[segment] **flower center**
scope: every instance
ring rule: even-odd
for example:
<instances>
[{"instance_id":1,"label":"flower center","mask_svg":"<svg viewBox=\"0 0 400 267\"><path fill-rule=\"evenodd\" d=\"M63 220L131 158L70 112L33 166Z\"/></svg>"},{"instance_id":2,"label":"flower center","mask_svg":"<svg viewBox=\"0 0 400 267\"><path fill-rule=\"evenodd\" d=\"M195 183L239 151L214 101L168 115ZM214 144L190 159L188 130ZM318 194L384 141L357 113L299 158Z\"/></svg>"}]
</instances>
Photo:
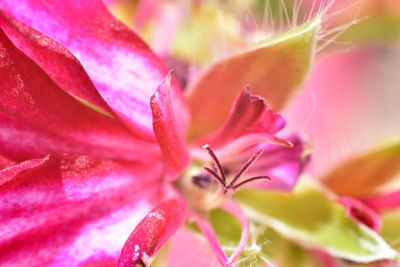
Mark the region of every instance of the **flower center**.
<instances>
[{"instance_id":1,"label":"flower center","mask_svg":"<svg viewBox=\"0 0 400 267\"><path fill-rule=\"evenodd\" d=\"M206 144L201 147L207 151L211 158L213 165L212 167L198 165L192 165L184 174L182 178L178 180L177 185L178 189L182 192L191 208L197 211L205 211L219 207L224 201L230 197L243 186L251 182L263 179L271 180L270 176L256 176L244 179L241 178L245 173L256 161L262 154L263 150L261 149L255 152L236 174L232 175L225 170L214 152L208 144Z\"/></svg>"}]
</instances>

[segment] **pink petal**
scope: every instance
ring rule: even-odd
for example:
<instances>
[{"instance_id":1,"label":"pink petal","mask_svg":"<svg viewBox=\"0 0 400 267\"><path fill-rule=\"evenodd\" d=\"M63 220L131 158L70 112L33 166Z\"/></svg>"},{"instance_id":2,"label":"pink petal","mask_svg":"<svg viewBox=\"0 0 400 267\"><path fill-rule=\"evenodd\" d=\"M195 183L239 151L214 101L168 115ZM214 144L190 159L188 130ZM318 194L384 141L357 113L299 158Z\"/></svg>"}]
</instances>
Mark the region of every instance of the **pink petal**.
<instances>
[{"instance_id":1,"label":"pink petal","mask_svg":"<svg viewBox=\"0 0 400 267\"><path fill-rule=\"evenodd\" d=\"M400 207L400 190L394 192L377 196L366 198L362 200L365 204L372 208L376 210L381 211L398 208Z\"/></svg>"},{"instance_id":2,"label":"pink petal","mask_svg":"<svg viewBox=\"0 0 400 267\"><path fill-rule=\"evenodd\" d=\"M101 1L85 0L77 2L72 0L61 1L29 0L20 0L17 5L13 0L7 0L0 3L0 7L13 16L59 42L76 56L82 64L102 96L119 117L123 119L134 133L138 136L142 136L150 140L154 140L151 121L151 112L148 102L158 84L169 71L141 39L126 26L112 17ZM172 78L172 98L179 126L183 127L188 121L188 115L181 91L176 80Z\"/></svg>"},{"instance_id":3,"label":"pink petal","mask_svg":"<svg viewBox=\"0 0 400 267\"><path fill-rule=\"evenodd\" d=\"M220 147L244 135L255 133L271 134L272 135L276 133L286 125L286 122L284 118L268 106L264 99L262 97L252 94L249 87L245 87L241 92L236 99L233 107L229 116L225 122L217 131L206 137L201 139L201 143L207 143L214 147Z\"/></svg>"},{"instance_id":4,"label":"pink petal","mask_svg":"<svg viewBox=\"0 0 400 267\"><path fill-rule=\"evenodd\" d=\"M135 139L125 127L118 121L91 109L81 103L58 87L46 74L43 70L13 45L0 28L1 61L0 78L1 82L0 107L0 147L4 155L17 160L21 160L31 157L40 157L52 152L60 152L79 153L104 157L117 157L136 160L154 158L159 153L156 145Z\"/></svg>"},{"instance_id":5,"label":"pink petal","mask_svg":"<svg viewBox=\"0 0 400 267\"><path fill-rule=\"evenodd\" d=\"M13 18L0 10L0 26L8 37L13 43L20 50L39 65L51 78L59 87L74 96L82 99L112 113L112 111L98 93L92 82L79 62L70 52L57 42L37 31Z\"/></svg>"},{"instance_id":6,"label":"pink petal","mask_svg":"<svg viewBox=\"0 0 400 267\"><path fill-rule=\"evenodd\" d=\"M229 200L223 204L222 208L236 217L241 225L242 231L240 242L235 250L229 258L227 263L225 264L228 265L233 264L240 255L245 248L246 245L249 237L249 222L246 215L243 212L238 204L236 204L233 200Z\"/></svg>"},{"instance_id":7,"label":"pink petal","mask_svg":"<svg viewBox=\"0 0 400 267\"><path fill-rule=\"evenodd\" d=\"M182 226L170 240L168 246L168 267L182 267L186 266L195 267L202 267L207 266L214 267L220 266L212 250L206 240L202 238L197 234Z\"/></svg>"},{"instance_id":8,"label":"pink petal","mask_svg":"<svg viewBox=\"0 0 400 267\"><path fill-rule=\"evenodd\" d=\"M78 266L88 261L99 260L103 258L111 258L116 260L132 228L149 210L152 204L162 193L159 189L163 169L161 164L140 165L86 157L82 156L72 156L62 157L54 155L38 166L17 174L8 182L0 186L0 256L0 266Z\"/></svg>"},{"instance_id":9,"label":"pink petal","mask_svg":"<svg viewBox=\"0 0 400 267\"><path fill-rule=\"evenodd\" d=\"M345 207L347 212L347 216L367 226L373 230L379 232L383 224L382 219L380 215L357 199L350 197L342 197L337 200L341 204Z\"/></svg>"},{"instance_id":10,"label":"pink petal","mask_svg":"<svg viewBox=\"0 0 400 267\"><path fill-rule=\"evenodd\" d=\"M261 156L246 173L247 177L266 175L273 179L270 181L262 181L253 183L251 184L268 190L291 190L295 185L298 179L308 164L310 159L309 153L306 147L306 144L302 138L296 135L293 135L284 139L290 141L291 147L273 144L266 142L258 142L255 144L248 142L249 146L236 151L228 154L222 148L221 160L224 167L231 173L236 173L250 157L254 153L262 147L263 151Z\"/></svg>"},{"instance_id":11,"label":"pink petal","mask_svg":"<svg viewBox=\"0 0 400 267\"><path fill-rule=\"evenodd\" d=\"M186 216L186 204L182 198L172 198L164 201L153 209L137 226L127 240L122 250L118 263L118 267L124 267L141 265L142 266L149 266L157 253L163 245L180 226L184 223Z\"/></svg>"},{"instance_id":12,"label":"pink petal","mask_svg":"<svg viewBox=\"0 0 400 267\"><path fill-rule=\"evenodd\" d=\"M200 215L194 213L191 215L191 219L195 221L201 231L208 241L216 256L220 262L224 267L227 262L228 262L228 258L226 254L223 250L213 229L212 226L208 220L204 218Z\"/></svg>"},{"instance_id":13,"label":"pink petal","mask_svg":"<svg viewBox=\"0 0 400 267\"><path fill-rule=\"evenodd\" d=\"M91 258L79 265L79 267L115 267L117 263L117 259L113 258L114 257L99 255L101 256L96 256L92 258Z\"/></svg>"},{"instance_id":14,"label":"pink petal","mask_svg":"<svg viewBox=\"0 0 400 267\"><path fill-rule=\"evenodd\" d=\"M190 158L188 150L183 139L183 134L177 126L174 112L172 108L170 94L170 75L159 85L159 87L151 98L151 107L153 114L153 128L166 163L167 164L166 169L167 173L166 180L173 180L177 178L190 162Z\"/></svg>"}]
</instances>

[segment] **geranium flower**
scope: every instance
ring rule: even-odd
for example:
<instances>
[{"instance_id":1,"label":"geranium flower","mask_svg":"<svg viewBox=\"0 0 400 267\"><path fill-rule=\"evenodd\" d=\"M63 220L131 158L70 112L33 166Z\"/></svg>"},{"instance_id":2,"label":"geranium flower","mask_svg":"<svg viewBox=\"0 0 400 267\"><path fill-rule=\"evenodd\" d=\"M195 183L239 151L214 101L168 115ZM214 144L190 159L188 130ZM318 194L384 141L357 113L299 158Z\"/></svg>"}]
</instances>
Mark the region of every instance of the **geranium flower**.
<instances>
[{"instance_id":1,"label":"geranium flower","mask_svg":"<svg viewBox=\"0 0 400 267\"><path fill-rule=\"evenodd\" d=\"M308 159L302 154L305 145L296 134L284 141L274 135L285 126L285 120L265 103L262 97L252 94L245 84L252 84L256 93L269 98L272 105L281 108L296 87L301 84L312 60L319 19L313 21L253 49L213 65L192 87L187 96L183 96L178 84L162 63L136 35L110 15L103 5L96 1L28 1L0 1L0 50L2 87L0 97L1 126L0 131L1 162L3 169L0 174L1 206L1 263L10 266L86 266L116 264L120 266L149 265L162 245L188 219L195 221L210 243L221 263L228 266L236 260L246 245L249 234L249 223L243 212L229 197L243 186L258 180L272 179L261 185L268 189L291 190ZM228 257L220 245L206 214L218 206L237 218L242 228L241 239L236 250ZM284 73L292 74L284 80L280 78ZM187 128L189 137L183 138ZM272 56L274 60L264 61Z\"/></svg>"}]
</instances>

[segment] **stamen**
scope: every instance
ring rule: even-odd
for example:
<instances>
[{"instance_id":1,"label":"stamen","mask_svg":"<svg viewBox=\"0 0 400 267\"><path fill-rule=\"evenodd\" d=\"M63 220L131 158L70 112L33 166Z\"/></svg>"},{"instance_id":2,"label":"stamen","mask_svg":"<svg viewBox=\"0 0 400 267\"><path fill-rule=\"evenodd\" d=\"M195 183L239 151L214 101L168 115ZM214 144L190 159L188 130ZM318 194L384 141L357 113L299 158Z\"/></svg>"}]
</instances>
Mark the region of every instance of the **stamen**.
<instances>
[{"instance_id":1,"label":"stamen","mask_svg":"<svg viewBox=\"0 0 400 267\"><path fill-rule=\"evenodd\" d=\"M233 186L232 188L236 190L237 189L247 183L257 180L263 179L272 180L271 177L267 176L258 176L250 178L249 178L243 181L238 184Z\"/></svg>"},{"instance_id":2,"label":"stamen","mask_svg":"<svg viewBox=\"0 0 400 267\"><path fill-rule=\"evenodd\" d=\"M225 194L230 189L235 190L244 185L250 182L257 180L264 179L271 180L271 177L267 176L257 176L249 178L237 184L235 184L238 180L254 163L261 155L264 149L260 149L253 154L250 158L240 170L234 177L228 185L226 183L226 179L224 170L222 166L214 153L208 144L206 144L202 147L207 150L217 166L222 176L222 177L216 172L217 168L212 169L206 166L203 166L203 169L213 176L223 187Z\"/></svg>"},{"instance_id":3,"label":"stamen","mask_svg":"<svg viewBox=\"0 0 400 267\"><path fill-rule=\"evenodd\" d=\"M215 172L211 169L206 166L203 166L203 169L209 173L215 178L216 178L219 183L225 188L225 186L226 188L225 183L221 177Z\"/></svg>"},{"instance_id":4,"label":"stamen","mask_svg":"<svg viewBox=\"0 0 400 267\"><path fill-rule=\"evenodd\" d=\"M244 172L248 170L251 166L261 155L263 151L263 149L259 149L256 153L255 152L242 168L235 176L228 186L228 187L232 187L235 182L241 177Z\"/></svg>"},{"instance_id":5,"label":"stamen","mask_svg":"<svg viewBox=\"0 0 400 267\"><path fill-rule=\"evenodd\" d=\"M223 180L223 184L225 184L226 180L225 174L223 169L218 159L215 154L212 150L208 144L205 144L201 147L206 150L208 150L207 151L214 161L222 177L217 176Z\"/></svg>"}]
</instances>

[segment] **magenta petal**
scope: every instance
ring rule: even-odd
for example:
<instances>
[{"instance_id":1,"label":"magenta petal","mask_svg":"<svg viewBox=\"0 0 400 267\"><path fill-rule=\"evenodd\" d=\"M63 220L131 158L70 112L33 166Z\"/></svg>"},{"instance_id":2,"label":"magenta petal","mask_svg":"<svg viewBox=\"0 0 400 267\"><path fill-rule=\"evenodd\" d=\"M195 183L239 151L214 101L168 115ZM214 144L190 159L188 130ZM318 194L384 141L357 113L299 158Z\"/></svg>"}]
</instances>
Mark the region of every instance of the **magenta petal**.
<instances>
[{"instance_id":1,"label":"magenta petal","mask_svg":"<svg viewBox=\"0 0 400 267\"><path fill-rule=\"evenodd\" d=\"M367 205L372 208L376 210L381 211L398 208L400 207L400 190L391 193L375 196L363 199L362 201Z\"/></svg>"},{"instance_id":2,"label":"magenta petal","mask_svg":"<svg viewBox=\"0 0 400 267\"><path fill-rule=\"evenodd\" d=\"M167 166L166 167L167 174L166 179L169 180L173 180L177 178L182 171L186 168L190 161L189 153L183 138L183 134L178 127L176 121L174 112L172 108L170 93L170 75L158 86L158 88L151 98L151 107L153 114L153 128L159 144Z\"/></svg>"},{"instance_id":3,"label":"magenta petal","mask_svg":"<svg viewBox=\"0 0 400 267\"><path fill-rule=\"evenodd\" d=\"M184 223L186 216L186 204L182 198L173 198L164 201L153 209L137 226L131 234L123 247L118 263L118 267L138 266L136 265L146 266L150 266L151 262L162 246L180 226Z\"/></svg>"},{"instance_id":4,"label":"magenta petal","mask_svg":"<svg viewBox=\"0 0 400 267\"><path fill-rule=\"evenodd\" d=\"M0 186L0 266L79 266L89 260L112 258L117 260L121 249L132 228L151 208L155 197L159 194L159 190L163 168L161 164L153 164L143 165L126 163L80 156L61 157L54 155L37 167L18 173L6 183Z\"/></svg>"},{"instance_id":5,"label":"magenta petal","mask_svg":"<svg viewBox=\"0 0 400 267\"><path fill-rule=\"evenodd\" d=\"M16 47L39 65L51 78L58 86L70 94L97 106L104 110L112 113L112 111L101 97L94 85L77 59L66 49L61 45L55 41L25 24L18 21L0 10L0 26Z\"/></svg>"},{"instance_id":6,"label":"magenta petal","mask_svg":"<svg viewBox=\"0 0 400 267\"><path fill-rule=\"evenodd\" d=\"M249 87L245 87L238 96L235 101L234 105L228 118L222 126L208 137L202 138L201 143L207 143L215 147L220 147L244 135L256 133L260 133L273 135L285 127L286 123L285 119L279 114L269 107L262 97L252 94Z\"/></svg>"},{"instance_id":7,"label":"magenta petal","mask_svg":"<svg viewBox=\"0 0 400 267\"><path fill-rule=\"evenodd\" d=\"M354 198L350 197L342 197L338 199L338 202L344 206L349 217L367 226L373 230L379 232L383 224L382 219L380 215L360 201Z\"/></svg>"},{"instance_id":8,"label":"magenta petal","mask_svg":"<svg viewBox=\"0 0 400 267\"><path fill-rule=\"evenodd\" d=\"M31 157L40 157L52 152L59 152L78 153L102 157L115 157L136 160L144 159L148 160L154 158L159 152L156 144L138 140L117 120L102 114L87 107L58 87L46 74L43 70L13 45L0 28L1 63L0 76L1 83L0 88L1 92L0 97L0 146L2 153L12 159L21 160Z\"/></svg>"},{"instance_id":9,"label":"magenta petal","mask_svg":"<svg viewBox=\"0 0 400 267\"><path fill-rule=\"evenodd\" d=\"M83 0L78 2L71 0L62 1L52 0L20 0L17 5L14 0L7 0L0 3L0 7L16 18L45 34L60 43L75 55L85 68L101 95L118 116L123 119L137 136L142 136L148 139L154 140L151 121L151 112L148 102L152 93L159 83L169 71L141 39L127 27L112 16L101 1L91 0ZM175 112L180 128L187 124L189 117L182 93L176 80L172 78L172 98L174 102Z\"/></svg>"},{"instance_id":10,"label":"magenta petal","mask_svg":"<svg viewBox=\"0 0 400 267\"><path fill-rule=\"evenodd\" d=\"M97 255L93 257L80 264L79 267L115 267L117 263L118 259L117 259L113 257L101 255Z\"/></svg>"}]
</instances>

